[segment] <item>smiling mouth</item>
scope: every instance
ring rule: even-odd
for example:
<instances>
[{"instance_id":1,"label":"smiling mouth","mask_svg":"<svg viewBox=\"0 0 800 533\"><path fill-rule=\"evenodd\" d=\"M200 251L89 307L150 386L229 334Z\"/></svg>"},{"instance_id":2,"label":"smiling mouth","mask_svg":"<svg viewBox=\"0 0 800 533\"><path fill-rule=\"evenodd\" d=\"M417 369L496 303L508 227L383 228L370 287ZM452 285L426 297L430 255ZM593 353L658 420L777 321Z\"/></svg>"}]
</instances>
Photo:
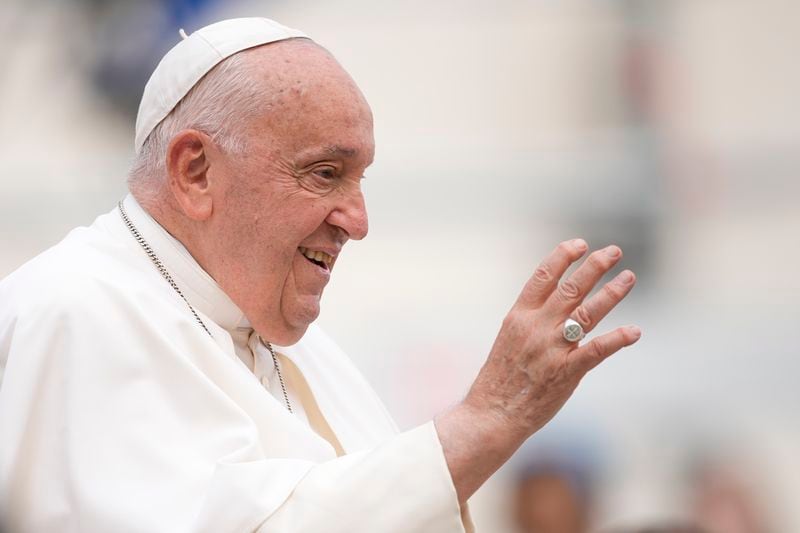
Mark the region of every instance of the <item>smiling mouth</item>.
<instances>
[{"instance_id":1,"label":"smiling mouth","mask_svg":"<svg viewBox=\"0 0 800 533\"><path fill-rule=\"evenodd\" d=\"M304 247L299 247L298 249L303 256L309 261L326 270L330 270L331 265L333 261L333 257L325 252L311 250Z\"/></svg>"}]
</instances>

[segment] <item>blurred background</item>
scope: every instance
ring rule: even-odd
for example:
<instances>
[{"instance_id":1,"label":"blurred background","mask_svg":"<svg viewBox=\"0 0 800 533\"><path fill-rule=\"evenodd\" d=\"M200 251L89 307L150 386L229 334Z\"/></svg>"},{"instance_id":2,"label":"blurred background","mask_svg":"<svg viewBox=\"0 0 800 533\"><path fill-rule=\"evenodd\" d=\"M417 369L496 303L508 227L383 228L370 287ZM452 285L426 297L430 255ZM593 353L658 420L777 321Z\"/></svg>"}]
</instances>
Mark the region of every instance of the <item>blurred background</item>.
<instances>
[{"instance_id":1,"label":"blurred background","mask_svg":"<svg viewBox=\"0 0 800 533\"><path fill-rule=\"evenodd\" d=\"M639 324L645 333L638 345L614 356L590 374L565 408L474 496L471 507L479 532L540 533L703 531L713 533L800 532L800 352L797 341L800 258L800 66L800 3L795 0L443 1L438 2L147 0L0 0L0 276L4 276L79 225L89 224L125 194L125 176L133 154L133 122L143 86L162 54L178 41L178 27L190 32L212 21L235 16L266 16L301 29L331 50L355 78L374 109L378 155L365 183L371 226L369 239L348 245L327 292L320 323L356 361L405 430L418 425L463 396L489 350L502 318L539 260L560 240L582 235L595 248L614 242L626 251L621 266L638 272L639 286L605 325Z\"/></svg>"}]
</instances>

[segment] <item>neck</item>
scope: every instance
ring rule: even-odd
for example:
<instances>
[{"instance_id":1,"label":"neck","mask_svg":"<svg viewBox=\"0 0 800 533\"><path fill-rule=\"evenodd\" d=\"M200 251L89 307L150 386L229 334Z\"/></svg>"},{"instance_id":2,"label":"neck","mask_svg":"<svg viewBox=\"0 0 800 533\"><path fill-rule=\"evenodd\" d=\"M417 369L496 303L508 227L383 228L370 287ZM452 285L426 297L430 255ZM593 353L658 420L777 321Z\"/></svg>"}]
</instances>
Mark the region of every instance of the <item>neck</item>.
<instances>
[{"instance_id":1,"label":"neck","mask_svg":"<svg viewBox=\"0 0 800 533\"><path fill-rule=\"evenodd\" d=\"M203 269L210 274L202 258L202 254L198 245L192 237L203 234L198 228L190 226L185 216L178 212L177 206L173 200L163 198L163 194L143 194L139 191L131 188L130 192L144 210L163 228L173 237L181 243Z\"/></svg>"}]
</instances>

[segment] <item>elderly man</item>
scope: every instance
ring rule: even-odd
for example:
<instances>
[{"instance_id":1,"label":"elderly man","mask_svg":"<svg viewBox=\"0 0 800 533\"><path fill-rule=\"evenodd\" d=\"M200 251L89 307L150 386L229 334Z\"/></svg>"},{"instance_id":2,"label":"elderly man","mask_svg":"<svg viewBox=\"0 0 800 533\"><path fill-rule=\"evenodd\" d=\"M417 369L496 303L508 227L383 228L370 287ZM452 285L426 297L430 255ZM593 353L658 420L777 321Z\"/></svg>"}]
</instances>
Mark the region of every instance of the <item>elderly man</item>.
<instances>
[{"instance_id":1,"label":"elderly man","mask_svg":"<svg viewBox=\"0 0 800 533\"><path fill-rule=\"evenodd\" d=\"M580 341L631 289L635 276L626 270L588 300L590 290L622 257L616 245L594 252L568 279L560 280L569 266L588 251L581 239L563 242L537 268L504 321L488 359L465 398L427 424L400 434L379 400L347 358L312 322L318 317L320 298L345 242L365 237L368 223L360 182L374 155L371 111L356 85L327 51L300 33L265 19L236 19L211 25L185 37L164 57L145 88L136 125L137 156L129 179L130 195L111 211L20 268L0 284L0 489L7 522L13 531L138 532L459 532L471 529L465 502L519 446L557 412L589 369L641 335L636 327L619 328L582 345Z\"/></svg>"}]
</instances>

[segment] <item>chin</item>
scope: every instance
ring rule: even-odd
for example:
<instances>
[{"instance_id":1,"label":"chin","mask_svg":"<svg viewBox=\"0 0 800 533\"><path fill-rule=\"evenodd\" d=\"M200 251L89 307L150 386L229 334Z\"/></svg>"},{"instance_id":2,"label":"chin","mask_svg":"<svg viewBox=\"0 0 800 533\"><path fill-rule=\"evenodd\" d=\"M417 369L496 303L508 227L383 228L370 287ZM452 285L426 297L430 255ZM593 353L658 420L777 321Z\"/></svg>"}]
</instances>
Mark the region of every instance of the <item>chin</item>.
<instances>
[{"instance_id":1,"label":"chin","mask_svg":"<svg viewBox=\"0 0 800 533\"><path fill-rule=\"evenodd\" d=\"M254 309L252 314L254 318L250 320L251 324L262 336L264 340L280 346L290 346L299 341L306 332L308 328L318 317L320 313L320 295L302 295L282 298L278 308L266 308Z\"/></svg>"},{"instance_id":2,"label":"chin","mask_svg":"<svg viewBox=\"0 0 800 533\"><path fill-rule=\"evenodd\" d=\"M288 346L299 341L305 333L310 325L317 319L320 313L320 307L318 298L312 301L304 302L300 305L293 306L290 312L283 312L282 326L275 331L272 335L273 342L282 346Z\"/></svg>"},{"instance_id":3,"label":"chin","mask_svg":"<svg viewBox=\"0 0 800 533\"><path fill-rule=\"evenodd\" d=\"M280 346L291 346L299 341L305 333L310 323L301 328L293 328L284 330L273 335L271 339L271 342Z\"/></svg>"}]
</instances>

